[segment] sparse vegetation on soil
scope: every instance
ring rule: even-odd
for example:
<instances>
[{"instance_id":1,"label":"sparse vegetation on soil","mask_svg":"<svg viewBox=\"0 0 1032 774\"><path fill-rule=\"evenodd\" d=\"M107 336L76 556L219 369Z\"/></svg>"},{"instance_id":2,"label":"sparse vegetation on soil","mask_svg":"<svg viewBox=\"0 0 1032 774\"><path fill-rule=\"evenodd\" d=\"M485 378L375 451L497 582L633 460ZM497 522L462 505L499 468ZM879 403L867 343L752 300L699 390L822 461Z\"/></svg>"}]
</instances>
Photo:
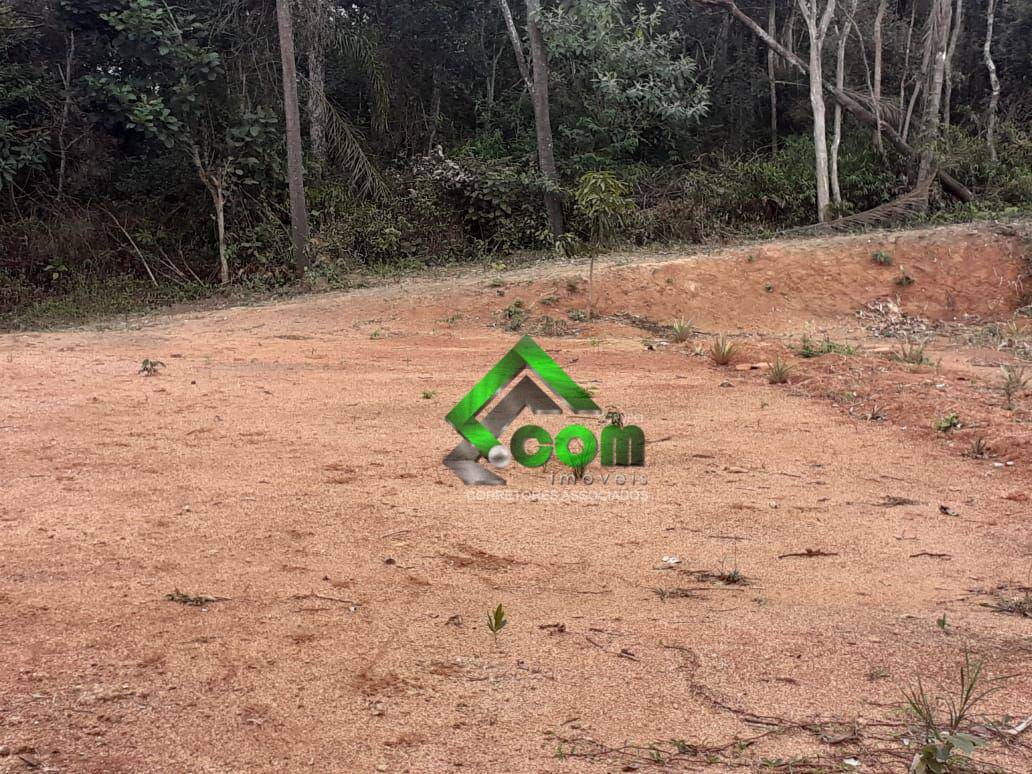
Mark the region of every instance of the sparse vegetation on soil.
<instances>
[{"instance_id":1,"label":"sparse vegetation on soil","mask_svg":"<svg viewBox=\"0 0 1032 774\"><path fill-rule=\"evenodd\" d=\"M0 437L5 462L0 517L0 748L1 769L81 772L308 771L660 771L903 772L911 768L1019 772L1032 770L1032 687L1028 541L1032 482L1032 418L1026 386L1008 409L1003 367L1028 368L1027 223L970 225L754 244L703 254L597 256L592 319L570 320L576 333L536 333L540 319L586 308L584 262L496 270L509 294L501 299L482 272L293 299L284 303L95 322L80 329L0 335ZM528 330L603 410L592 418L523 413L553 435L569 423L642 427L646 464L622 485L595 461L560 485L561 466L503 468L507 486L468 488L442 462L460 439L443 417ZM921 279L901 294L871 254L882 249ZM671 341L672 321L684 319L696 332L686 346ZM135 373L143 358L170 363L157 379ZM517 289L527 315L520 330L507 329ZM734 355L716 368L710 346L722 340ZM899 355L907 342L922 344L924 365ZM800 356L804 330L817 357ZM764 275L776 276L777 293L763 291Z\"/></svg>"}]
</instances>

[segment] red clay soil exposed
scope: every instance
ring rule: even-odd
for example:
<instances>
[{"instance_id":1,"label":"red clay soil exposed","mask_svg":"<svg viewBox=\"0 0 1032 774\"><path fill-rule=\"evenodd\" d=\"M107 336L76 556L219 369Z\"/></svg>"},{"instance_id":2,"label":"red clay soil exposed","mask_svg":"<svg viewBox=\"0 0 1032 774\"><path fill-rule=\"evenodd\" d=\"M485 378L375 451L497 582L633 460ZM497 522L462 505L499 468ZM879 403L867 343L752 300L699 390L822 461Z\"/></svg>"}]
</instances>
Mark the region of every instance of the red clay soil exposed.
<instances>
[{"instance_id":1,"label":"red clay soil exposed","mask_svg":"<svg viewBox=\"0 0 1032 774\"><path fill-rule=\"evenodd\" d=\"M786 771L904 771L916 746L901 692L921 678L929 692L953 692L964 654L985 659L988 677L1008 676L964 728L987 741L975 759L1014 772L1032 771L1032 729L1019 730L1032 711L1032 618L1023 615L1032 569L1032 392L1018 388L1008 408L1001 367L1030 360L1028 223L763 244L694 256L610 256L596 270L596 321L586 322L586 267L565 265L320 296L268 306L201 312L53 333L0 336L0 771L86 772L609 772L634 767L717 771L766 765ZM561 485L546 470L507 469L505 488L466 488L441 462L459 438L442 417L526 331L602 404L618 407L647 433L645 480L601 483ZM740 348L732 365L719 368L706 355L713 333L731 333ZM791 366L788 385L769 384L766 369L738 370L779 357ZM903 335L926 344L925 365L902 363ZM671 320L689 318L699 331L682 344L672 341ZM485 617L500 602L509 622L494 640ZM802 358L802 336L837 353ZM155 377L136 373L144 357L168 364ZM570 420L534 418L554 431Z\"/></svg>"}]
</instances>

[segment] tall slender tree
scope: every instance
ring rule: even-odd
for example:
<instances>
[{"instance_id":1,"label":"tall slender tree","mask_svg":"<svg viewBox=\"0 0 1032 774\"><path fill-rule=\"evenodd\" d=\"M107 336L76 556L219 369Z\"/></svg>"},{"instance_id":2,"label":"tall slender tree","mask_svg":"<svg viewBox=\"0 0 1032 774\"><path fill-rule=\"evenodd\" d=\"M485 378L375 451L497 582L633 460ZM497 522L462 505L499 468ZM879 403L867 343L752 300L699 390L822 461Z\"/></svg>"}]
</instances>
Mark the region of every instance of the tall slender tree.
<instances>
[{"instance_id":1,"label":"tall slender tree","mask_svg":"<svg viewBox=\"0 0 1032 774\"><path fill-rule=\"evenodd\" d=\"M813 132L815 151L816 192L818 219L820 223L830 219L830 180L823 78L823 47L828 30L835 13L836 0L825 0L823 11L820 6L820 0L797 0L807 28L809 40L809 90L811 107L813 118Z\"/></svg>"},{"instance_id":2,"label":"tall slender tree","mask_svg":"<svg viewBox=\"0 0 1032 774\"><path fill-rule=\"evenodd\" d=\"M277 20L282 67L284 113L285 117L292 241L295 267L299 274L303 274L309 263L308 253L309 229L304 183L302 147L296 69L290 0L277 0Z\"/></svg>"},{"instance_id":3,"label":"tall slender tree","mask_svg":"<svg viewBox=\"0 0 1032 774\"><path fill-rule=\"evenodd\" d=\"M555 239L564 233L564 221L562 207L557 191L559 186L550 113L549 94L549 71L546 46L539 22L540 0L526 0L528 37L530 50L530 61L529 65L507 0L498 0L514 51L518 68L531 96L535 121L539 167L548 187L543 197L550 230Z\"/></svg>"},{"instance_id":4,"label":"tall slender tree","mask_svg":"<svg viewBox=\"0 0 1032 774\"><path fill-rule=\"evenodd\" d=\"M775 63L776 55L773 49L768 48L767 57L767 69L769 93L771 150L772 155L776 155L778 151L778 112ZM776 0L769 0L768 9L768 32L772 37L776 37Z\"/></svg>"},{"instance_id":5,"label":"tall slender tree","mask_svg":"<svg viewBox=\"0 0 1032 774\"><path fill-rule=\"evenodd\" d=\"M1000 94L1000 83L997 73L997 69L992 54L992 43L997 5L997 0L988 0L987 11L987 24L986 35L983 47L983 58L989 74L991 93L987 112L986 133L988 147L992 161L997 161L997 151L995 139L995 132L997 117L997 110Z\"/></svg>"}]
</instances>

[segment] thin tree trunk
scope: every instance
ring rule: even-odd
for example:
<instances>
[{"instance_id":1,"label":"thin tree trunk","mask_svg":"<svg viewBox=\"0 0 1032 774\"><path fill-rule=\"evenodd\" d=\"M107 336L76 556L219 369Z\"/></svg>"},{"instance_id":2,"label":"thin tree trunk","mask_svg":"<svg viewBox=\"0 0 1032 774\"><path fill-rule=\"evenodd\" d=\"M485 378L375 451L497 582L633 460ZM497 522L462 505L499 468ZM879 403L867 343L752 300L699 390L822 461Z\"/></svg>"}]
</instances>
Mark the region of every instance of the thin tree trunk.
<instances>
[{"instance_id":1,"label":"thin tree trunk","mask_svg":"<svg viewBox=\"0 0 1032 774\"><path fill-rule=\"evenodd\" d=\"M219 269L220 283L226 285L229 281L228 257L226 244L225 221L226 188L227 178L225 169L220 175L211 172L202 161L199 149L195 144L192 149L192 159L199 178L210 194L215 212L215 227L219 256Z\"/></svg>"},{"instance_id":2,"label":"thin tree trunk","mask_svg":"<svg viewBox=\"0 0 1032 774\"><path fill-rule=\"evenodd\" d=\"M773 49L768 49L767 60L767 71L769 84L771 149L772 155L776 155L778 151L778 112L775 65L775 59L776 55ZM768 32L772 37L776 35L776 0L769 0L768 11Z\"/></svg>"},{"instance_id":3,"label":"thin tree trunk","mask_svg":"<svg viewBox=\"0 0 1032 774\"><path fill-rule=\"evenodd\" d=\"M63 194L66 173L68 145L65 140L65 136L72 100L72 73L75 51L75 36L74 31L69 31L65 69L61 72L62 84L65 91L58 133L59 161L57 196L60 198Z\"/></svg>"},{"instance_id":4,"label":"thin tree trunk","mask_svg":"<svg viewBox=\"0 0 1032 774\"><path fill-rule=\"evenodd\" d=\"M513 47L518 69L529 91L533 89L533 82L522 43L507 0L498 0L505 24Z\"/></svg>"},{"instance_id":5,"label":"thin tree trunk","mask_svg":"<svg viewBox=\"0 0 1032 774\"><path fill-rule=\"evenodd\" d=\"M216 230L219 250L220 280L221 284L225 285L229 283L229 271L225 235L225 219L224 214L225 200L222 181L217 178L213 178L213 183L210 190L216 215Z\"/></svg>"},{"instance_id":6,"label":"thin tree trunk","mask_svg":"<svg viewBox=\"0 0 1032 774\"><path fill-rule=\"evenodd\" d=\"M836 101L834 109L833 126L833 135L830 159L830 177L832 196L834 202L837 207L842 207L842 198L839 177L839 150L841 145L843 110L841 104ZM837 25L838 32L835 85L838 92L844 91L845 69L845 55L856 8L857 0L850 0L850 5L846 12L846 19L842 25Z\"/></svg>"},{"instance_id":7,"label":"thin tree trunk","mask_svg":"<svg viewBox=\"0 0 1032 774\"><path fill-rule=\"evenodd\" d=\"M323 32L324 18L321 0L314 0L311 11L307 41L308 95L309 134L311 156L320 170L325 170L328 162L325 134L326 111L325 82L325 54Z\"/></svg>"},{"instance_id":8,"label":"thin tree trunk","mask_svg":"<svg viewBox=\"0 0 1032 774\"><path fill-rule=\"evenodd\" d=\"M958 41L961 32L963 21L963 0L956 0L952 29L946 54L943 105L943 124L945 129L949 129L951 121L951 115L953 80L953 62Z\"/></svg>"},{"instance_id":9,"label":"thin tree trunk","mask_svg":"<svg viewBox=\"0 0 1032 774\"><path fill-rule=\"evenodd\" d=\"M554 146L550 116L549 93L549 76L546 47L538 21L540 6L539 0L526 0L533 81L532 97L534 108L540 170L548 185L558 189L558 177L554 153ZM552 189L543 195L551 232L554 238L558 239L564 231L562 206L556 191Z\"/></svg>"},{"instance_id":10,"label":"thin tree trunk","mask_svg":"<svg viewBox=\"0 0 1032 774\"><path fill-rule=\"evenodd\" d=\"M904 120L902 132L904 139L909 139L910 128L912 124L914 111L919 97L924 90L924 102L927 106L929 96L926 92L929 83L930 73L934 67L933 54L936 44L932 26L938 0L932 0L929 9L929 20L926 26L919 76L915 79L914 89L911 95Z\"/></svg>"},{"instance_id":11,"label":"thin tree trunk","mask_svg":"<svg viewBox=\"0 0 1032 774\"><path fill-rule=\"evenodd\" d=\"M441 68L439 64L435 64L432 73L431 107L430 108L430 130L428 142L428 152L433 150L441 120L441 96L440 73Z\"/></svg>"},{"instance_id":12,"label":"thin tree trunk","mask_svg":"<svg viewBox=\"0 0 1032 774\"><path fill-rule=\"evenodd\" d=\"M873 88L873 106L877 122L875 129L875 142L879 153L884 153L882 138L882 124L881 113L883 50L883 21L887 6L887 0L880 0L877 10L874 23L874 65Z\"/></svg>"},{"instance_id":13,"label":"thin tree trunk","mask_svg":"<svg viewBox=\"0 0 1032 774\"><path fill-rule=\"evenodd\" d=\"M945 77L946 54L952 15L952 0L933 0L929 18L929 26L927 32L929 55L929 64L925 94L924 114L921 128L920 159L918 178L919 185L930 179L935 175L937 162L935 152L935 146L940 137L940 116L943 88Z\"/></svg>"},{"instance_id":14,"label":"thin tree trunk","mask_svg":"<svg viewBox=\"0 0 1032 774\"><path fill-rule=\"evenodd\" d=\"M807 63L772 37L758 24L738 7L733 0L698 0L704 4L724 7L768 46L773 48L783 58L804 75L809 72ZM824 82L825 91L859 121L873 128L877 125L877 117L844 91L837 90L834 85ZM884 137L901 153L912 160L917 160L919 156L917 150L908 144L890 123L882 123ZM942 185L952 195L964 202L973 201L974 196L966 187L946 172L940 169L937 174Z\"/></svg>"},{"instance_id":15,"label":"thin tree trunk","mask_svg":"<svg viewBox=\"0 0 1032 774\"><path fill-rule=\"evenodd\" d=\"M996 162L998 158L995 140L995 132L1000 91L1000 85L995 64L991 52L993 33L997 4L997 0L988 0L987 15L987 27L986 36L983 48L983 58L989 74L991 93L987 116L987 143L992 161Z\"/></svg>"},{"instance_id":16,"label":"thin tree trunk","mask_svg":"<svg viewBox=\"0 0 1032 774\"><path fill-rule=\"evenodd\" d=\"M907 136L904 126L902 116L908 115L906 96L907 80L910 68L910 58L912 46L913 33L916 19L916 14L917 2L912 2L911 15L907 35L903 68L900 77L900 95L899 99L900 123L897 128L902 134L905 140Z\"/></svg>"},{"instance_id":17,"label":"thin tree trunk","mask_svg":"<svg viewBox=\"0 0 1032 774\"><path fill-rule=\"evenodd\" d=\"M815 149L815 168L818 221L823 223L830 219L830 200L829 159L826 126L826 110L823 91L823 70L822 57L824 40L835 10L835 0L828 0L823 12L818 19L818 0L797 0L803 14L809 36L809 89L813 120L813 133Z\"/></svg>"},{"instance_id":18,"label":"thin tree trunk","mask_svg":"<svg viewBox=\"0 0 1032 774\"><path fill-rule=\"evenodd\" d=\"M277 18L283 77L283 92L286 133L292 240L295 264L298 274L302 276L309 263L308 258L309 229L303 177L303 165L294 45L291 14L289 0L277 0Z\"/></svg>"}]
</instances>

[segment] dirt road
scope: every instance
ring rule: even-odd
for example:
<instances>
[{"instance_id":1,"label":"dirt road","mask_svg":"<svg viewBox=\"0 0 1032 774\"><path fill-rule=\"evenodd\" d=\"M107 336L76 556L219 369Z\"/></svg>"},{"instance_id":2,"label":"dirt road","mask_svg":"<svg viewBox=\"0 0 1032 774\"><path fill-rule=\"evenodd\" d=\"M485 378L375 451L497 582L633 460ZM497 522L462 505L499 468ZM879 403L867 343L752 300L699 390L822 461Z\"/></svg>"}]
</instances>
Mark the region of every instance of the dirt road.
<instances>
[{"instance_id":1,"label":"dirt road","mask_svg":"<svg viewBox=\"0 0 1032 774\"><path fill-rule=\"evenodd\" d=\"M601 321L587 323L582 267L400 286L55 333L0 336L0 771L125 772L609 772L640 764L715 771L797 759L797 771L836 771L858 759L862 771L902 771L909 759L901 688L954 682L966 652L986 659L989 676L1013 675L977 711L1009 728L1032 714L1032 619L992 609L1027 592L1032 558L1029 393L1008 411L998 391L999 364L1016 362L1028 328L1013 314L1023 301L1028 239L986 226L738 248L709 255L610 265L599 272ZM459 438L443 416L526 331L604 406L617 406L646 431L645 481L557 486L546 471L508 468L506 488L467 488L441 462ZM958 328L932 330L928 366L910 366L887 357L896 340L874 338L854 313L872 300L897 298L905 318L981 331L988 320L1015 325L1008 339L965 339ZM703 353L718 330L738 336L740 364L784 355L794 366L789 385L768 385L764 371L715 366ZM1016 772L1032 769L1029 737L986 730L979 758ZM807 359L797 353L803 333L858 349ZM678 315L705 332L677 345L662 330ZM494 640L485 616L500 603L509 621ZM928 421L954 411L962 427L937 433ZM995 445L984 460L963 456L978 436ZM167 364L156 377L136 373L144 357ZM870 259L878 249L894 257L888 268ZM897 284L901 264L915 283Z\"/></svg>"}]
</instances>

